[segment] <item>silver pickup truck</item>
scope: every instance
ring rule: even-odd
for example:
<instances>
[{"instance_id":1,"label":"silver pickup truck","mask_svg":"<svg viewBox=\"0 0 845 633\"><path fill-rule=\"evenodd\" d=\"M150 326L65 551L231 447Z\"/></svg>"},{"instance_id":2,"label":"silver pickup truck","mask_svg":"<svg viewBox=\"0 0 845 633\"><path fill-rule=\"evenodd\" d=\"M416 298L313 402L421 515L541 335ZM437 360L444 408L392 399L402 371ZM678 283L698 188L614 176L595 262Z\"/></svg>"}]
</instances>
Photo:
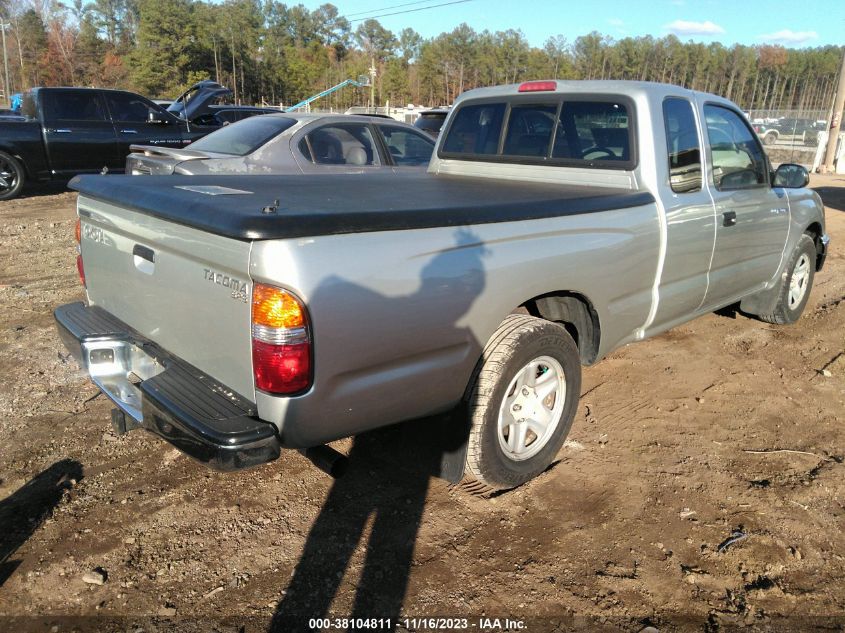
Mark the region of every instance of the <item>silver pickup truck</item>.
<instances>
[{"instance_id":1,"label":"silver pickup truck","mask_svg":"<svg viewBox=\"0 0 845 633\"><path fill-rule=\"evenodd\" d=\"M698 316L732 304L771 323L788 324L799 319L827 250L823 206L800 165L771 167L757 137L738 108L726 99L673 86L647 83L542 81L474 90L461 96L448 116L427 173L406 175L176 176L85 176L77 178L80 256L78 266L89 302L60 306L55 313L61 337L103 392L114 401L113 423L118 430L145 427L211 467L229 470L271 461L283 447L319 450L324 443L404 420L460 409L466 412L464 434L450 450L449 478L466 475L495 490L517 486L543 471L553 460L571 427L580 393L581 370L622 345L647 338Z\"/></svg>"}]
</instances>

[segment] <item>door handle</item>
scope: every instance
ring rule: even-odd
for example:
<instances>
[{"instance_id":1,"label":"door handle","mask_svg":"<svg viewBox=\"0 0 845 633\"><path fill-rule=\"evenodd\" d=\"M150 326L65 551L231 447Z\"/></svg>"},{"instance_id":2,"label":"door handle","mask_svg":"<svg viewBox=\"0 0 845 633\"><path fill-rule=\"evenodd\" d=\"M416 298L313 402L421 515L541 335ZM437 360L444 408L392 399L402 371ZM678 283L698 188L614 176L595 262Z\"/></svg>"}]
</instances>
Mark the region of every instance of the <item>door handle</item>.
<instances>
[{"instance_id":1,"label":"door handle","mask_svg":"<svg viewBox=\"0 0 845 633\"><path fill-rule=\"evenodd\" d=\"M121 133L132 134L136 134L138 133L137 130L131 129L121 129L120 131Z\"/></svg>"},{"instance_id":2,"label":"door handle","mask_svg":"<svg viewBox=\"0 0 845 633\"><path fill-rule=\"evenodd\" d=\"M135 244L132 252L134 257L138 257L147 261L151 263L155 263L155 254L153 250L147 247L143 246L139 244Z\"/></svg>"},{"instance_id":3,"label":"door handle","mask_svg":"<svg viewBox=\"0 0 845 633\"><path fill-rule=\"evenodd\" d=\"M732 211L727 211L723 213L723 226L728 227L735 226L737 222L736 212Z\"/></svg>"},{"instance_id":4,"label":"door handle","mask_svg":"<svg viewBox=\"0 0 845 633\"><path fill-rule=\"evenodd\" d=\"M155 255L154 250L136 243L133 248L133 262L136 268L140 272L151 276L154 272L155 266Z\"/></svg>"},{"instance_id":5,"label":"door handle","mask_svg":"<svg viewBox=\"0 0 845 633\"><path fill-rule=\"evenodd\" d=\"M55 133L67 134L72 133L72 129L61 128L57 128L59 129L50 129L47 131Z\"/></svg>"}]
</instances>

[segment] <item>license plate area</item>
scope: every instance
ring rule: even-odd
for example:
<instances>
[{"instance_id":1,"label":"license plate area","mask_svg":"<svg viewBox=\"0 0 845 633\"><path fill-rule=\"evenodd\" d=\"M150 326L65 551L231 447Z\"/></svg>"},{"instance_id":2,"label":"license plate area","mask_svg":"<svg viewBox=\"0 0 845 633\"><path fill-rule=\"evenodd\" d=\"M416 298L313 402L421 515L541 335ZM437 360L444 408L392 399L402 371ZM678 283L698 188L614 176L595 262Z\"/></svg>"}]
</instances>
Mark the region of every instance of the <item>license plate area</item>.
<instances>
[{"instance_id":1,"label":"license plate area","mask_svg":"<svg viewBox=\"0 0 845 633\"><path fill-rule=\"evenodd\" d=\"M93 382L124 412L139 423L143 420L141 394L138 384L163 372L165 367L137 345L123 339L87 339L82 344L83 357L86 368Z\"/></svg>"}]
</instances>

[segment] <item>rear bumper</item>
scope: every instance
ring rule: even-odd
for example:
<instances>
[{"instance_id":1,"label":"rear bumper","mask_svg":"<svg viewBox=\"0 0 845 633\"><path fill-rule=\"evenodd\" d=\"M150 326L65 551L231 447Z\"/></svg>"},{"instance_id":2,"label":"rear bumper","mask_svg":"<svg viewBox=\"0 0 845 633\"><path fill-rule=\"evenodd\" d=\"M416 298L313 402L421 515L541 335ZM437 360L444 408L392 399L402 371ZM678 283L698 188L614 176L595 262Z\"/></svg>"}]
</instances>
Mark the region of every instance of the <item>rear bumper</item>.
<instances>
[{"instance_id":1,"label":"rear bumper","mask_svg":"<svg viewBox=\"0 0 845 633\"><path fill-rule=\"evenodd\" d=\"M151 431L192 457L217 470L228 471L249 467L274 460L280 456L280 442L274 425L257 419L255 405L186 362L168 353L99 307L74 303L59 307L55 312L59 335L67 348L89 374L92 380L137 426Z\"/></svg>"}]
</instances>

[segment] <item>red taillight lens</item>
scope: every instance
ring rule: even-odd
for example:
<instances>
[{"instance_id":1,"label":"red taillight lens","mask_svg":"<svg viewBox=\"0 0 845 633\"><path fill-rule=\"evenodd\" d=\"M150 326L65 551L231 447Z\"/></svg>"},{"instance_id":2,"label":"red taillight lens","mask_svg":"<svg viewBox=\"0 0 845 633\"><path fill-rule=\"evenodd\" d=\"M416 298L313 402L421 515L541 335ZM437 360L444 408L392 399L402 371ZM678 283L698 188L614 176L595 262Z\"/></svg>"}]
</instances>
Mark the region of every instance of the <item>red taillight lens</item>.
<instances>
[{"instance_id":1,"label":"red taillight lens","mask_svg":"<svg viewBox=\"0 0 845 633\"><path fill-rule=\"evenodd\" d=\"M76 263L77 269L81 282L84 287L87 287L84 270L83 260L81 254L81 219L78 217L75 226L75 239L77 243L77 256Z\"/></svg>"},{"instance_id":2,"label":"red taillight lens","mask_svg":"<svg viewBox=\"0 0 845 633\"><path fill-rule=\"evenodd\" d=\"M262 342L254 339L252 344L254 369L256 388L271 393L293 393L305 390L310 384L310 362L311 348L310 343L304 343L289 345L274 345Z\"/></svg>"},{"instance_id":3,"label":"red taillight lens","mask_svg":"<svg viewBox=\"0 0 845 633\"><path fill-rule=\"evenodd\" d=\"M554 81L530 81L521 84L518 88L518 92L528 92L551 91L556 90L558 84Z\"/></svg>"},{"instance_id":4,"label":"red taillight lens","mask_svg":"<svg viewBox=\"0 0 845 633\"><path fill-rule=\"evenodd\" d=\"M300 300L291 293L273 286L257 283L253 286L252 305L252 337L253 365L256 389L275 394L292 394L304 391L311 385L312 377L310 328L305 310Z\"/></svg>"},{"instance_id":5,"label":"red taillight lens","mask_svg":"<svg viewBox=\"0 0 845 633\"><path fill-rule=\"evenodd\" d=\"M76 264L80 280L83 286L87 288L87 285L85 276L83 260L81 254L77 254Z\"/></svg>"}]
</instances>

